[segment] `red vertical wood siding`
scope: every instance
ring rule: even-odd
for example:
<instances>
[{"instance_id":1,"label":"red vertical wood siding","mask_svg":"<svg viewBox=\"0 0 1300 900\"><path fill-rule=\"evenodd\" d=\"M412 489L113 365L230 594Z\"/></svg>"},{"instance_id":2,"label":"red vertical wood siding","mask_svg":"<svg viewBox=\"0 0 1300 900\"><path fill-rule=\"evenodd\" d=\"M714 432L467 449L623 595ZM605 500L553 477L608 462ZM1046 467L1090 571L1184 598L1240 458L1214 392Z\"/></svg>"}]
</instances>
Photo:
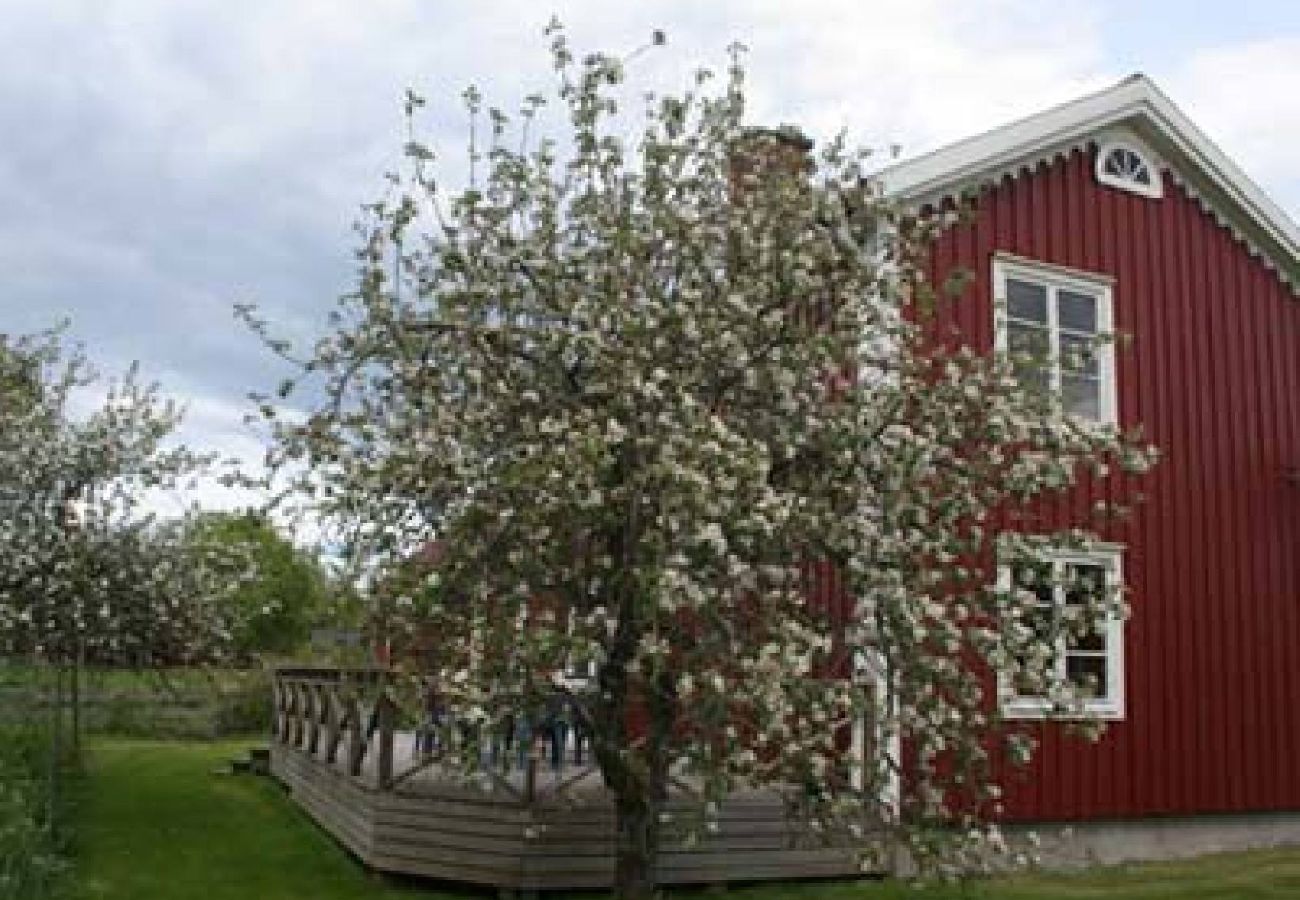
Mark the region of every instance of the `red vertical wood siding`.
<instances>
[{"instance_id":1,"label":"red vertical wood siding","mask_svg":"<svg viewBox=\"0 0 1300 900\"><path fill-rule=\"evenodd\" d=\"M1115 328L1133 339L1117 348L1119 416L1125 428L1140 424L1164 457L1151 475L1082 485L1075 495L1051 506L1053 516L1079 515L1092 499L1145 497L1128 522L1115 526L1107 537L1125 544L1124 571L1132 614L1125 628L1126 716L1093 745L1053 725L1041 728L1041 749L1025 776L1009 783L1007 810L1012 819L1062 819L1300 808L1300 485L1287 481L1286 471L1300 466L1300 300L1166 175L1162 199L1149 199L1101 185L1093 177L1092 151L1077 151L984 190L972 220L943 233L933 254L934 284L958 266L975 273L975 281L948 319L974 347L987 351L992 346L991 261L994 251L1114 276Z\"/></svg>"}]
</instances>

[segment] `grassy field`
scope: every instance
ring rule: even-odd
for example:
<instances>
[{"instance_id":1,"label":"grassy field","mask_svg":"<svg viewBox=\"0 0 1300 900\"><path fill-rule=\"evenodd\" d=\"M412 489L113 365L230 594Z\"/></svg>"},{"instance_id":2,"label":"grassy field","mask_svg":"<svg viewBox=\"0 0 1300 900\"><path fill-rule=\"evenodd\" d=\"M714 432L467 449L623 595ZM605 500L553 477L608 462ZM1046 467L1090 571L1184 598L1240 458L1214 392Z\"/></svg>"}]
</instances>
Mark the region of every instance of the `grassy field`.
<instances>
[{"instance_id":1,"label":"grassy field","mask_svg":"<svg viewBox=\"0 0 1300 900\"><path fill-rule=\"evenodd\" d=\"M429 900L493 896L490 892L457 893L423 884L401 884L368 874L307 820L269 779L213 774L215 770L250 742L179 743L100 739L90 747L89 770L80 804L77 873L68 889L69 900L350 900L354 898ZM1041 900L1045 898L1125 900L1212 898L1251 900L1300 897L1300 849L1220 856L1192 862L1113 869L1072 876L1033 876L944 887L918 887L895 883L817 883L737 889L726 893L736 900L1001 900ZM715 893L692 891L679 896L705 900Z\"/></svg>"}]
</instances>

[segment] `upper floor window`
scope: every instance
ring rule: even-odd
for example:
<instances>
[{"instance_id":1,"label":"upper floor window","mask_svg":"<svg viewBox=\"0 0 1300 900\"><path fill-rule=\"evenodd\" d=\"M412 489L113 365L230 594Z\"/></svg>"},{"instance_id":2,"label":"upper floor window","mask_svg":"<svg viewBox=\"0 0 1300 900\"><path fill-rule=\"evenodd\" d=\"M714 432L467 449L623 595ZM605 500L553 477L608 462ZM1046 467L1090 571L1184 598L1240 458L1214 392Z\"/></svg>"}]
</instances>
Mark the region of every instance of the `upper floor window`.
<instances>
[{"instance_id":1,"label":"upper floor window","mask_svg":"<svg viewBox=\"0 0 1300 900\"><path fill-rule=\"evenodd\" d=\"M1032 595L1032 602L1026 605L1024 625L1053 650L1046 662L1052 682L1071 685L1082 704L1081 712L1106 718L1123 717L1123 621L1117 615L1103 615L1090 621L1081 614L1085 608L1096 608L1096 603L1114 601L1122 588L1119 548L1084 551L1062 551L1049 554L1039 566L1003 567L998 573L1002 590L1018 590ZM1008 679L1002 686L1003 712L1012 717L1033 717L1053 712L1053 705L1034 685L1042 683L1040 679L1024 677L1040 664L1020 659L1021 677Z\"/></svg>"},{"instance_id":2,"label":"upper floor window","mask_svg":"<svg viewBox=\"0 0 1300 900\"><path fill-rule=\"evenodd\" d=\"M1146 152L1132 144L1124 142L1113 142L1101 145L1097 150L1096 165L1096 178L1101 183L1153 198L1162 197L1162 183L1158 169Z\"/></svg>"},{"instance_id":3,"label":"upper floor window","mask_svg":"<svg viewBox=\"0 0 1300 900\"><path fill-rule=\"evenodd\" d=\"M1111 285L1108 278L1001 256L994 256L994 296L997 303L996 349L1010 353L1021 383L1056 395L1068 415L1113 425L1117 419L1113 344L1109 339L1112 327Z\"/></svg>"}]
</instances>

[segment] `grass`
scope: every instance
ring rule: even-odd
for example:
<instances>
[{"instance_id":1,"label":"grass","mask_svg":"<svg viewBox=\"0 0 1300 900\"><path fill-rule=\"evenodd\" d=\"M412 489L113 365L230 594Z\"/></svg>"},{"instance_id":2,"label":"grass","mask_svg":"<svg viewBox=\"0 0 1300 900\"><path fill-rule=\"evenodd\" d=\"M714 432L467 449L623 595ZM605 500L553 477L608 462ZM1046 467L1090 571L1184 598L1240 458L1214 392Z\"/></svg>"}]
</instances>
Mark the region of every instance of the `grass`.
<instances>
[{"instance_id":1,"label":"grass","mask_svg":"<svg viewBox=\"0 0 1300 900\"><path fill-rule=\"evenodd\" d=\"M371 876L302 815L271 780L246 776L216 775L214 771L254 742L250 740L194 743L101 739L91 744L78 833L78 855L71 897L75 900L344 900L396 898L451 898L451 894L423 891L415 894Z\"/></svg>"},{"instance_id":2,"label":"grass","mask_svg":"<svg viewBox=\"0 0 1300 900\"><path fill-rule=\"evenodd\" d=\"M1051 873L1033 874L948 886L915 886L899 883L884 883L868 886L844 883L771 886L728 892L732 900L902 900L1123 900L1293 900L1300 895L1300 848L1214 855L1186 861L1112 867L1071 874Z\"/></svg>"},{"instance_id":3,"label":"grass","mask_svg":"<svg viewBox=\"0 0 1300 900\"><path fill-rule=\"evenodd\" d=\"M442 900L493 896L490 892L460 893L435 885L398 883L369 874L302 814L271 780L211 773L249 745L249 741L194 743L99 739L92 743L78 829L80 855L69 900L302 900L353 900ZM771 885L726 891L733 900L1041 900L1173 900L1197 898L1252 900L1300 897L1300 849L1215 856L1194 861L1106 869L1074 875L1033 875L953 886L916 887L899 883L814 883ZM703 900L717 896L713 891L684 891L679 897Z\"/></svg>"}]
</instances>

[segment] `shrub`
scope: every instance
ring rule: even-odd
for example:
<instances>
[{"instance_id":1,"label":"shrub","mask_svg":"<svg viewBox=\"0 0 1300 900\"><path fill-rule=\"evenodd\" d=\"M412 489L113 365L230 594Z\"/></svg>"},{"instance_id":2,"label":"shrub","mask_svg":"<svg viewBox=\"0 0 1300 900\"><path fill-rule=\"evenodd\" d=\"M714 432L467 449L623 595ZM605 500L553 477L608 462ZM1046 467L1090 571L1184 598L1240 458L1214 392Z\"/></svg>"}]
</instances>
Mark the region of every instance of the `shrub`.
<instances>
[{"instance_id":1,"label":"shrub","mask_svg":"<svg viewBox=\"0 0 1300 900\"><path fill-rule=\"evenodd\" d=\"M218 671L208 672L179 670L166 673L115 673L112 682L89 694L83 718L89 730L125 737L153 739L209 739L263 732L269 729L271 714L269 688L261 672Z\"/></svg>"},{"instance_id":2,"label":"shrub","mask_svg":"<svg viewBox=\"0 0 1300 900\"><path fill-rule=\"evenodd\" d=\"M49 896L58 877L65 869L63 829L51 816L50 791L46 736L32 727L0 726L0 897L27 900Z\"/></svg>"},{"instance_id":3,"label":"shrub","mask_svg":"<svg viewBox=\"0 0 1300 900\"><path fill-rule=\"evenodd\" d=\"M215 728L219 736L234 736L264 732L270 729L272 712L269 692L260 680L251 680L235 690L225 693L221 698L218 706Z\"/></svg>"}]
</instances>

